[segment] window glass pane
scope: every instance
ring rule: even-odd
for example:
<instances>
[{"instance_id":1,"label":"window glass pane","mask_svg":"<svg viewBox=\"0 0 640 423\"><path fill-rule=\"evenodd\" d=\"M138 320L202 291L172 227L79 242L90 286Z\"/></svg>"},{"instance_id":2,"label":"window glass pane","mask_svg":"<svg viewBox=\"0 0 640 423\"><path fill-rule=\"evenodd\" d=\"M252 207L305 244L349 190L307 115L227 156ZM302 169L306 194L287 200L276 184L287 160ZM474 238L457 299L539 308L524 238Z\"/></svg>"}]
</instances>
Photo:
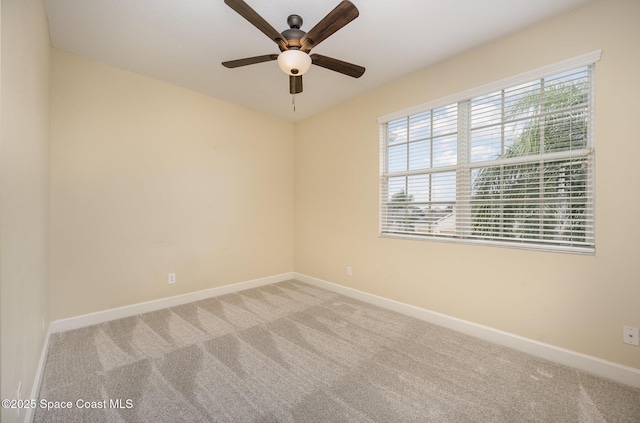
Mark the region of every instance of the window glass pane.
<instances>
[{"instance_id":1,"label":"window glass pane","mask_svg":"<svg viewBox=\"0 0 640 423\"><path fill-rule=\"evenodd\" d=\"M504 148L506 153L503 157L512 157L525 155L515 151L509 152L508 149L512 145L525 134L534 134L536 129L535 125L538 123L531 119L522 119L520 120L512 121L504 124L502 127L503 135L505 142ZM538 148L530 147L528 151L536 151L529 154L536 154L539 152ZM536 146L540 146L536 141Z\"/></svg>"},{"instance_id":2,"label":"window glass pane","mask_svg":"<svg viewBox=\"0 0 640 423\"><path fill-rule=\"evenodd\" d=\"M498 166L489 167L472 170L472 192L470 201L472 222L471 227L471 235L483 238L496 236L500 231L503 216L502 209L501 195L502 181L502 168Z\"/></svg>"},{"instance_id":3,"label":"window glass pane","mask_svg":"<svg viewBox=\"0 0 640 423\"><path fill-rule=\"evenodd\" d=\"M403 232L414 232L416 220L419 219L419 214L420 210L414 203L413 195L407 192L406 185L406 178L393 178L393 190L389 189L390 201L387 207L387 225L390 226L392 231Z\"/></svg>"},{"instance_id":4,"label":"window glass pane","mask_svg":"<svg viewBox=\"0 0 640 423\"><path fill-rule=\"evenodd\" d=\"M408 177L408 192L412 201L423 203L430 201L430 174L425 174L423 175L413 175Z\"/></svg>"},{"instance_id":5,"label":"window glass pane","mask_svg":"<svg viewBox=\"0 0 640 423\"><path fill-rule=\"evenodd\" d=\"M456 171L452 172L444 172L432 174L432 185L431 189L432 201L437 202L451 202L456 200Z\"/></svg>"},{"instance_id":6,"label":"window glass pane","mask_svg":"<svg viewBox=\"0 0 640 423\"><path fill-rule=\"evenodd\" d=\"M508 202L513 201L517 202L531 199L534 203L540 196L540 188L541 182L540 178L541 164L537 163L527 163L518 165L504 166L502 170L503 190L502 196Z\"/></svg>"},{"instance_id":7,"label":"window glass pane","mask_svg":"<svg viewBox=\"0 0 640 423\"><path fill-rule=\"evenodd\" d=\"M504 120L507 121L530 118L532 116L540 114L541 110L540 106L541 100L541 81L537 80L510 88L504 90Z\"/></svg>"},{"instance_id":8,"label":"window glass pane","mask_svg":"<svg viewBox=\"0 0 640 423\"><path fill-rule=\"evenodd\" d=\"M427 140L427 141L412 142L409 146L409 170L427 169L431 167L431 142Z\"/></svg>"},{"instance_id":9,"label":"window glass pane","mask_svg":"<svg viewBox=\"0 0 640 423\"><path fill-rule=\"evenodd\" d=\"M433 137L452 134L457 133L457 103L439 108L433 110Z\"/></svg>"},{"instance_id":10,"label":"window glass pane","mask_svg":"<svg viewBox=\"0 0 640 423\"><path fill-rule=\"evenodd\" d=\"M502 144L501 129L499 126L492 126L479 129L471 130L471 162L478 162L498 159L501 155Z\"/></svg>"},{"instance_id":11,"label":"window glass pane","mask_svg":"<svg viewBox=\"0 0 640 423\"><path fill-rule=\"evenodd\" d=\"M492 125L500 124L502 120L502 92L499 91L474 98L470 101L471 119L471 129Z\"/></svg>"},{"instance_id":12,"label":"window glass pane","mask_svg":"<svg viewBox=\"0 0 640 423\"><path fill-rule=\"evenodd\" d=\"M530 119L526 121L520 121L515 125L509 125L510 132L505 134L503 158L519 157L533 155L541 153L540 146L540 119Z\"/></svg>"},{"instance_id":13,"label":"window glass pane","mask_svg":"<svg viewBox=\"0 0 640 423\"><path fill-rule=\"evenodd\" d=\"M581 110L556 113L547 116L544 121L544 144L545 152L551 152L573 150L579 149L587 147L587 117L585 112Z\"/></svg>"},{"instance_id":14,"label":"window glass pane","mask_svg":"<svg viewBox=\"0 0 640 423\"><path fill-rule=\"evenodd\" d=\"M433 167L437 167L453 165L457 165L457 136L449 136L434 138L433 143Z\"/></svg>"},{"instance_id":15,"label":"window glass pane","mask_svg":"<svg viewBox=\"0 0 640 423\"><path fill-rule=\"evenodd\" d=\"M431 111L411 116L409 119L410 133L410 141L422 140L427 138L431 136Z\"/></svg>"},{"instance_id":16,"label":"window glass pane","mask_svg":"<svg viewBox=\"0 0 640 423\"><path fill-rule=\"evenodd\" d=\"M492 166L483 168L473 169L471 173L472 181L472 200L480 201L485 200L489 201L495 198L499 198L502 186L502 168L499 166Z\"/></svg>"},{"instance_id":17,"label":"window glass pane","mask_svg":"<svg viewBox=\"0 0 640 423\"><path fill-rule=\"evenodd\" d=\"M398 194L406 192L406 177L393 177L388 179L387 191L388 193L388 201L394 201L394 196L398 195Z\"/></svg>"},{"instance_id":18,"label":"window glass pane","mask_svg":"<svg viewBox=\"0 0 640 423\"><path fill-rule=\"evenodd\" d=\"M587 193L587 175L586 171L587 163L586 157L573 160L562 160L549 163L545 166L544 192L545 202L545 225L543 229L544 235L547 239L562 240L562 241L573 240L584 243L589 235L586 230L587 222L587 206L589 199Z\"/></svg>"},{"instance_id":19,"label":"window glass pane","mask_svg":"<svg viewBox=\"0 0 640 423\"><path fill-rule=\"evenodd\" d=\"M435 235L448 236L456 235L456 220L455 203L444 204L439 203L431 206L430 208L425 210L425 226L424 231Z\"/></svg>"},{"instance_id":20,"label":"window glass pane","mask_svg":"<svg viewBox=\"0 0 640 423\"><path fill-rule=\"evenodd\" d=\"M585 110L588 100L588 94L586 90L586 84L582 83L578 84L567 83L545 86L544 97L541 101L541 110L545 113L552 113L563 110L571 110L580 109Z\"/></svg>"},{"instance_id":21,"label":"window glass pane","mask_svg":"<svg viewBox=\"0 0 640 423\"><path fill-rule=\"evenodd\" d=\"M557 74L552 75L544 78L544 83L545 87L556 87L561 86L565 87L572 85L580 88L588 94L589 88L589 66L578 68Z\"/></svg>"},{"instance_id":22,"label":"window glass pane","mask_svg":"<svg viewBox=\"0 0 640 423\"><path fill-rule=\"evenodd\" d=\"M583 204L586 200L586 187L587 167L587 158L583 157L579 157L574 159L559 160L545 163L544 184L544 195L546 199L564 199L571 197L571 204Z\"/></svg>"},{"instance_id":23,"label":"window glass pane","mask_svg":"<svg viewBox=\"0 0 640 423\"><path fill-rule=\"evenodd\" d=\"M387 144L390 145L407 142L407 118L403 118L392 121L387 124Z\"/></svg>"},{"instance_id":24,"label":"window glass pane","mask_svg":"<svg viewBox=\"0 0 640 423\"><path fill-rule=\"evenodd\" d=\"M407 170L407 144L401 144L397 145L391 146L388 149L388 172L396 172L403 171Z\"/></svg>"}]
</instances>

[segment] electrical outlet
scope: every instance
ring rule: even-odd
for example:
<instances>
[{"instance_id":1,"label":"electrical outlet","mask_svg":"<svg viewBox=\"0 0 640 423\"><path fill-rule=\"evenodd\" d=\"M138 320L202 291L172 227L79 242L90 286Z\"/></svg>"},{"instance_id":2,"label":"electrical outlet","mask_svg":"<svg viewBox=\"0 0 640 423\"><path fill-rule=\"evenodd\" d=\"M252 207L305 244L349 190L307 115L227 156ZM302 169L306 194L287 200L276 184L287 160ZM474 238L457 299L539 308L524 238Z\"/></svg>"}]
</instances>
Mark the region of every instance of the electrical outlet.
<instances>
[{"instance_id":1,"label":"electrical outlet","mask_svg":"<svg viewBox=\"0 0 640 423\"><path fill-rule=\"evenodd\" d=\"M628 326L623 326L623 342L632 345L638 346L640 345L639 338L639 332L638 328L636 328Z\"/></svg>"},{"instance_id":2,"label":"electrical outlet","mask_svg":"<svg viewBox=\"0 0 640 423\"><path fill-rule=\"evenodd\" d=\"M176 283L176 274L174 273L170 273L168 276L168 282L169 284L173 284Z\"/></svg>"},{"instance_id":3,"label":"electrical outlet","mask_svg":"<svg viewBox=\"0 0 640 423\"><path fill-rule=\"evenodd\" d=\"M351 276L352 274L352 270L351 266L347 266L346 269L346 274L347 276Z\"/></svg>"}]
</instances>

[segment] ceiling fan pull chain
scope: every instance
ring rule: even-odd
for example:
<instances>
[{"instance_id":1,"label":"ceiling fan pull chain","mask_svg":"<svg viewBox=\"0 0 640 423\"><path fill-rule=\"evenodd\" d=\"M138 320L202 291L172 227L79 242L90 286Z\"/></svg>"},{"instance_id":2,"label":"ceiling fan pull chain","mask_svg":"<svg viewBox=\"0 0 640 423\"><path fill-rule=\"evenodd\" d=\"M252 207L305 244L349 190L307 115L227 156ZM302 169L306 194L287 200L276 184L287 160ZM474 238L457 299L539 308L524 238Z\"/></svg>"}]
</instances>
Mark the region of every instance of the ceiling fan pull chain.
<instances>
[{"instance_id":1,"label":"ceiling fan pull chain","mask_svg":"<svg viewBox=\"0 0 640 423\"><path fill-rule=\"evenodd\" d=\"M295 113L296 109L295 98L295 94L293 94L292 97L293 110Z\"/></svg>"}]
</instances>

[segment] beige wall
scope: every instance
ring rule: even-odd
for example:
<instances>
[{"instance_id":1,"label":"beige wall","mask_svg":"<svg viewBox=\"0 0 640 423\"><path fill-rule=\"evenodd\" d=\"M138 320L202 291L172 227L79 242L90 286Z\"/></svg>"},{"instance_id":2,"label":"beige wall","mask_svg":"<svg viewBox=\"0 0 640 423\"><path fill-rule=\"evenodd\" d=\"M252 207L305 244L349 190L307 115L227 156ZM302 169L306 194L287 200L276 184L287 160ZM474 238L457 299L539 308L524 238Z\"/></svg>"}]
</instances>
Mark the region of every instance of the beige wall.
<instances>
[{"instance_id":1,"label":"beige wall","mask_svg":"<svg viewBox=\"0 0 640 423\"><path fill-rule=\"evenodd\" d=\"M42 1L1 0L1 110L0 151L0 240L1 380L1 398L14 398L18 382L22 384L22 398L29 398L46 333L44 327L48 322L49 264L49 31ZM2 409L1 420L7 423L17 420L16 410Z\"/></svg>"},{"instance_id":2,"label":"beige wall","mask_svg":"<svg viewBox=\"0 0 640 423\"><path fill-rule=\"evenodd\" d=\"M295 268L298 272L611 361L640 369L640 348L622 344L622 324L640 327L640 262L638 258L639 225L634 224L640 204L637 187L640 182L640 137L636 127L640 89L637 79L640 66L640 3L636 0L603 0L468 52L309 119L296 125L295 186ZM590 256L443 243L378 238L379 139L377 117L598 49L602 49L602 58L596 68L596 256ZM353 277L344 275L347 264L353 267Z\"/></svg>"},{"instance_id":3,"label":"beige wall","mask_svg":"<svg viewBox=\"0 0 640 423\"><path fill-rule=\"evenodd\" d=\"M49 76L49 39L41 1L2 0L0 187L0 261L2 398L12 397L20 380L24 397L28 397L45 334L41 322L98 311L295 270L302 273L640 369L640 350L621 343L621 325L640 326L640 267L636 245L640 228L631 225L640 201L633 188L640 180L640 136L633 129L640 89L634 82L640 65L640 3L634 0L603 0L469 52L294 125L243 108L54 49ZM597 217L597 255L585 256L441 243L382 239L377 236L379 150L376 117L600 48L604 51L596 69ZM178 283L168 286L166 279L169 272L177 273ZM49 228L51 232L51 280L49 284ZM3 412L2 421L14 421L12 412ZM344 276L346 265L353 267L353 277ZM49 105L51 109L51 148L49 144Z\"/></svg>"},{"instance_id":4,"label":"beige wall","mask_svg":"<svg viewBox=\"0 0 640 423\"><path fill-rule=\"evenodd\" d=\"M52 262L51 307L52 319L58 319L293 271L293 187L294 125L210 97L57 50L52 51L52 139L51 154ZM168 273L177 273L177 284L167 285Z\"/></svg>"}]
</instances>

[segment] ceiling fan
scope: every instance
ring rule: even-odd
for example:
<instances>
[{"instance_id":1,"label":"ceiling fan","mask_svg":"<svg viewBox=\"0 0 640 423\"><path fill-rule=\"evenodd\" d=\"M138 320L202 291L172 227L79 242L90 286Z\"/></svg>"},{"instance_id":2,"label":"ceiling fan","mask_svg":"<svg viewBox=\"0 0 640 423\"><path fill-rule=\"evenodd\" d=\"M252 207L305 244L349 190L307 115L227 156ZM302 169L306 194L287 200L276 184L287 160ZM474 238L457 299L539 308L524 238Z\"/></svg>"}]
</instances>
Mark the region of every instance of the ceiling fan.
<instances>
[{"instance_id":1,"label":"ceiling fan","mask_svg":"<svg viewBox=\"0 0 640 423\"><path fill-rule=\"evenodd\" d=\"M223 62L222 65L228 68L233 68L270 61L277 60L281 69L289 75L290 94L297 94L303 92L302 76L309 68L311 64L319 66L356 78L362 76L365 71L364 67L356 65L333 58L317 54L308 54L314 47L356 18L359 14L358 10L350 1L344 0L330 12L308 32L300 30L303 20L299 15L290 15L286 21L290 28L280 33L276 30L263 18L242 0L223 0L226 4L247 20L276 43L280 50L281 54L271 54Z\"/></svg>"}]
</instances>

